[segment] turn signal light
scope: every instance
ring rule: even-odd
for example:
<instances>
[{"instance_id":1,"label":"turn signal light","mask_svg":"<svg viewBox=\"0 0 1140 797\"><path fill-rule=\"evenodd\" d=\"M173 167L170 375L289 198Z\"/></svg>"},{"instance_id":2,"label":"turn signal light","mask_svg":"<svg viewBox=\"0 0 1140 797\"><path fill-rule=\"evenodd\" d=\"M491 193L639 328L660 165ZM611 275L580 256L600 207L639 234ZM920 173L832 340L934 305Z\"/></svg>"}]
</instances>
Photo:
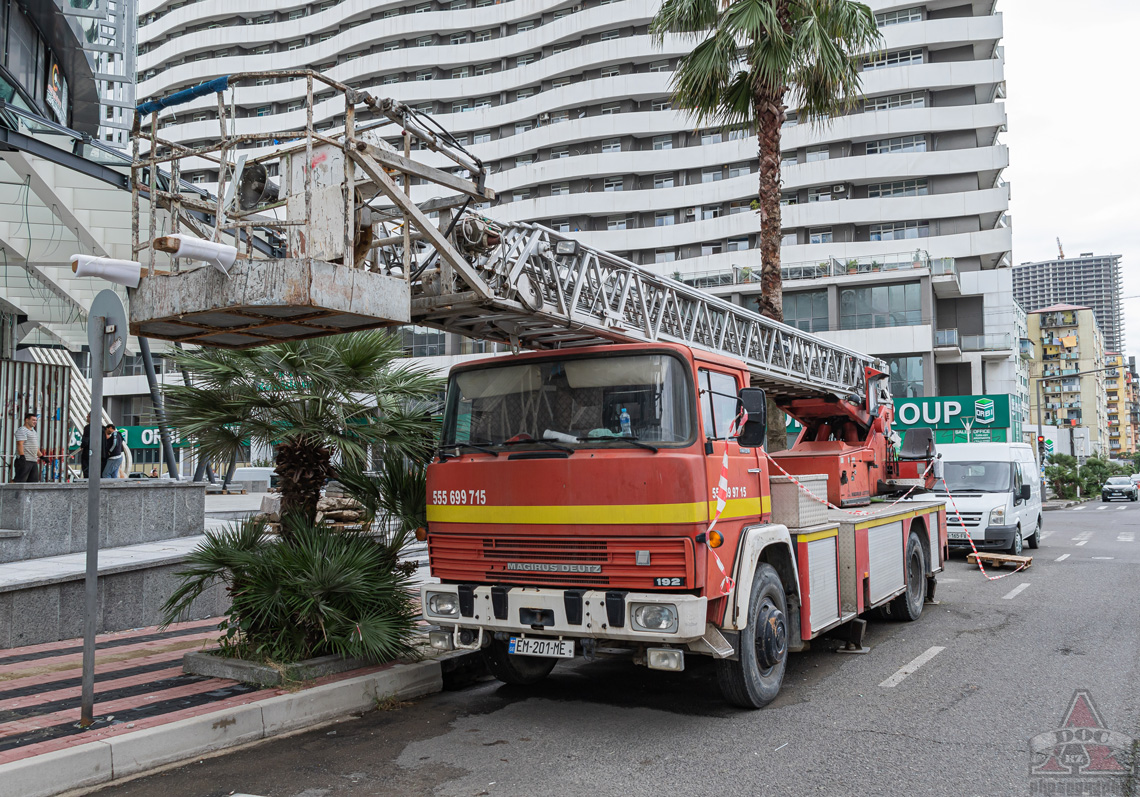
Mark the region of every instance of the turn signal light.
<instances>
[{"instance_id":1,"label":"turn signal light","mask_svg":"<svg viewBox=\"0 0 1140 797\"><path fill-rule=\"evenodd\" d=\"M711 548L720 548L724 541L723 535L719 532L715 530L709 533L708 543Z\"/></svg>"}]
</instances>

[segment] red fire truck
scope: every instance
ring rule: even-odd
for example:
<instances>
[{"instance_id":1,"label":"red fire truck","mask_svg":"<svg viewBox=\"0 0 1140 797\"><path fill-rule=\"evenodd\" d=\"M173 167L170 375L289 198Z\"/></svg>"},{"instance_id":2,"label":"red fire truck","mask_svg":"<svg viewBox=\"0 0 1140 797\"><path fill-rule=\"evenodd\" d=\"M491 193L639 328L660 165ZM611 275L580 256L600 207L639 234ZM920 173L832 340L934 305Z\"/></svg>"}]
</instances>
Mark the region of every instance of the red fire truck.
<instances>
[{"instance_id":1,"label":"red fire truck","mask_svg":"<svg viewBox=\"0 0 1140 797\"><path fill-rule=\"evenodd\" d=\"M447 389L441 450L428 471L428 545L433 582L422 587L423 616L440 627L430 635L437 649L482 649L491 672L506 683L530 684L548 675L560 659L624 655L653 669L683 670L686 655L712 656L725 699L745 707L763 707L779 693L788 655L825 634L860 647L868 611L915 621L932 595L947 552L945 507L940 500L869 504L872 495L929 485L934 447L921 433L895 446L884 375L870 366L862 376L863 395L839 395L808 380L775 379L780 405L805 426L794 446L769 458L765 451L765 390L753 386L768 368L687 345L658 342L589 346L486 359L454 368Z\"/></svg>"}]
</instances>

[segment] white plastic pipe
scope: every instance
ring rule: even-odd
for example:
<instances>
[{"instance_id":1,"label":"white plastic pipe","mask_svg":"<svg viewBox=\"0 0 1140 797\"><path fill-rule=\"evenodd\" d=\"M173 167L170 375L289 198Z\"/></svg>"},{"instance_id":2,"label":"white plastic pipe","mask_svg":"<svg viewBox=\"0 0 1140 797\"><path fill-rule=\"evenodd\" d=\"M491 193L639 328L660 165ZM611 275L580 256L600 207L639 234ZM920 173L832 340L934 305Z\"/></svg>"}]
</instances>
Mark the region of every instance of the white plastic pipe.
<instances>
[{"instance_id":1,"label":"white plastic pipe","mask_svg":"<svg viewBox=\"0 0 1140 797\"><path fill-rule=\"evenodd\" d=\"M96 277L117 284L132 288L137 288L141 277L142 267L140 262L100 257L89 255L78 254L70 256L72 272L78 277Z\"/></svg>"},{"instance_id":2,"label":"white plastic pipe","mask_svg":"<svg viewBox=\"0 0 1140 797\"><path fill-rule=\"evenodd\" d=\"M181 234L173 234L165 237L179 241L178 250L172 253L174 257L181 257L193 260L199 260L209 263L228 277L228 271L235 261L237 254L237 247L204 240Z\"/></svg>"}]
</instances>

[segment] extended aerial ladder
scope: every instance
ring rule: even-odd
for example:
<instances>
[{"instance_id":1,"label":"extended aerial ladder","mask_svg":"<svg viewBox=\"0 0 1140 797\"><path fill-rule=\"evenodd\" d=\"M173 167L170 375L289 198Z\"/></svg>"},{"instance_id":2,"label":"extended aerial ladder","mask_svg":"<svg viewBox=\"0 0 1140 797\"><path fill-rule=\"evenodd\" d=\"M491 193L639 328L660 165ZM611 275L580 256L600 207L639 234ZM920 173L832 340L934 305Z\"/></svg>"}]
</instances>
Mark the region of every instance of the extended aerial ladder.
<instances>
[{"instance_id":1,"label":"extended aerial ladder","mask_svg":"<svg viewBox=\"0 0 1140 797\"><path fill-rule=\"evenodd\" d=\"M131 331L151 337L238 348L278 341L407 322L527 349L561 349L606 343L673 342L744 361L756 385L807 427L800 441L813 449L802 462L792 451L783 462L791 472L818 472L819 456L861 452L871 468L888 465L865 490L841 491L838 472L832 497L836 503L861 503L898 475L889 426L892 411L885 365L877 359L771 319L537 224L496 222L471 206L494 200L486 166L434 120L400 102L375 97L308 70L271 73L279 80L304 80L308 99L305 126L273 151L252 156L246 151L265 134L235 132L220 93L267 76L267 72L232 75L138 107L132 184L136 202L151 202L150 230L134 228L143 276L131 300ZM221 136L214 144L191 148L160 138L157 117L162 108L217 93ZM314 122L314 85L327 90L343 99L344 132L323 133ZM198 188L181 183L179 175L203 166L218 170L217 197L202 197ZM214 268L187 268L194 259L213 264ZM157 236L156 222L175 234Z\"/></svg>"}]
</instances>

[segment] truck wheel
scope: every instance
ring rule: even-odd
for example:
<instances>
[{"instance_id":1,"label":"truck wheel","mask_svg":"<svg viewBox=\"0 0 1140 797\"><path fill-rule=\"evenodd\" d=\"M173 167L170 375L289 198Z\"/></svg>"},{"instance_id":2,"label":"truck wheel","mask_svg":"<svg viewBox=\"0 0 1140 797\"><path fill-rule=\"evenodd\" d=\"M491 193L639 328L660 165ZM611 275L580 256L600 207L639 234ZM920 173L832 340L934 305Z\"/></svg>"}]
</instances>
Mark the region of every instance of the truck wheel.
<instances>
[{"instance_id":1,"label":"truck wheel","mask_svg":"<svg viewBox=\"0 0 1140 797\"><path fill-rule=\"evenodd\" d=\"M1033 535L1027 539L1029 549L1038 549L1041 541L1041 534L1042 524L1041 519L1039 516Z\"/></svg>"},{"instance_id":2,"label":"truck wheel","mask_svg":"<svg viewBox=\"0 0 1140 797\"><path fill-rule=\"evenodd\" d=\"M550 674L557 662L557 657L547 657L523 656L509 653L507 643L499 640L492 640L490 645L483 650L484 659L491 674L504 683L514 685L531 685L537 683Z\"/></svg>"},{"instance_id":3,"label":"truck wheel","mask_svg":"<svg viewBox=\"0 0 1140 797\"><path fill-rule=\"evenodd\" d=\"M921 616L924 604L926 585L925 581L926 573L925 553L917 534L911 533L908 537L905 556L906 574L906 590L892 601L889 606L889 616L902 621L915 621Z\"/></svg>"},{"instance_id":4,"label":"truck wheel","mask_svg":"<svg viewBox=\"0 0 1140 797\"><path fill-rule=\"evenodd\" d=\"M1008 552L1011 556L1021 556L1023 548L1023 543L1020 525L1015 528L1015 534Z\"/></svg>"},{"instance_id":5,"label":"truck wheel","mask_svg":"<svg viewBox=\"0 0 1140 797\"><path fill-rule=\"evenodd\" d=\"M786 666L788 647L788 628L786 614L786 597L779 575L770 564L760 563L755 573L751 589L747 626L740 634L740 647L737 660L719 659L715 662L721 692L727 702L746 708L761 708L774 700L780 689Z\"/></svg>"}]
</instances>

